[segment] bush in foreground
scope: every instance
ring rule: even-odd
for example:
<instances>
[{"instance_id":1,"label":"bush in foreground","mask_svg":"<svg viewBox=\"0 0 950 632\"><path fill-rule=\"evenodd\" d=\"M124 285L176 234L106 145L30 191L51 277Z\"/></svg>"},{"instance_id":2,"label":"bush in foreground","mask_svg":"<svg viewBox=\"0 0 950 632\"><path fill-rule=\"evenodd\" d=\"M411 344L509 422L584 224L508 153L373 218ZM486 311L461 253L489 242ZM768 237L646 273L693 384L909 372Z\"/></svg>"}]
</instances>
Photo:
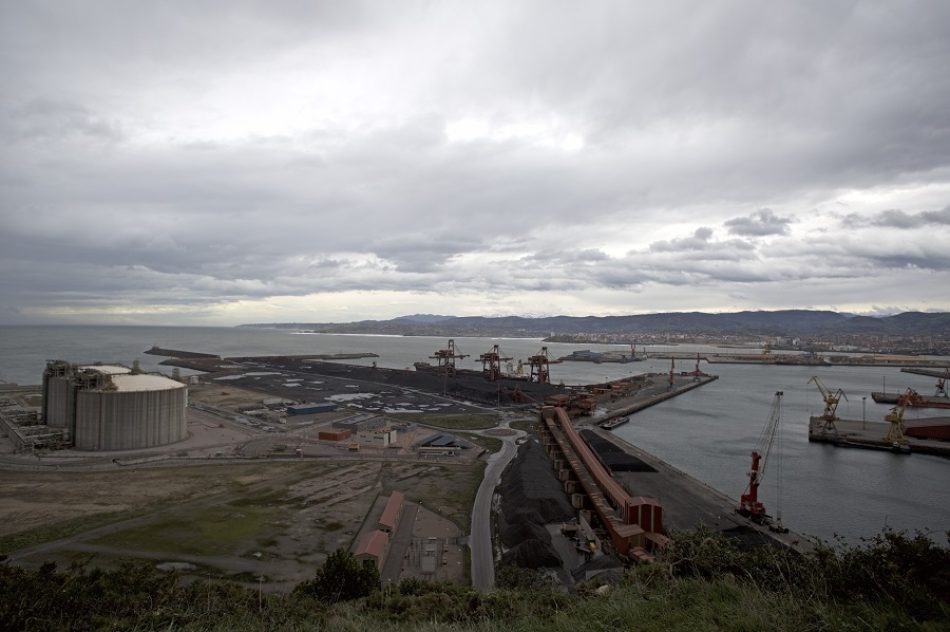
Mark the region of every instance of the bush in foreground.
<instances>
[{"instance_id":1,"label":"bush in foreground","mask_svg":"<svg viewBox=\"0 0 950 632\"><path fill-rule=\"evenodd\" d=\"M950 552L924 537L887 531L859 547L837 550L822 546L809 556L769 547L745 551L720 535L698 532L676 534L666 555L657 564L633 568L621 583L604 592L583 589L572 595L562 594L534 576L500 576L516 588L481 593L468 587L414 579L380 590L377 577L344 551L333 554L315 576L288 595L269 595L226 582L185 581L145 564L127 565L113 571L91 570L76 566L61 572L51 565L33 572L0 563L0 629L5 630L367 630L391 631L426 630L509 630L567 632L590 629L655 631L660 630L949 630Z\"/></svg>"}]
</instances>

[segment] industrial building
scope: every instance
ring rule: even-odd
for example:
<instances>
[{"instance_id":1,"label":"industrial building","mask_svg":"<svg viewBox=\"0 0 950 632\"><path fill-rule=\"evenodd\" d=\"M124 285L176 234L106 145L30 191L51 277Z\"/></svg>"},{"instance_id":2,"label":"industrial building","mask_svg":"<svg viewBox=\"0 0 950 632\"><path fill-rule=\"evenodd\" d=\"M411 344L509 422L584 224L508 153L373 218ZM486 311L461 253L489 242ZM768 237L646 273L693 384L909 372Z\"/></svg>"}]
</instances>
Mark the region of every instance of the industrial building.
<instances>
[{"instance_id":1,"label":"industrial building","mask_svg":"<svg viewBox=\"0 0 950 632\"><path fill-rule=\"evenodd\" d=\"M332 423L333 427L342 430L348 430L354 433L363 432L380 429L386 425L386 419L379 415L368 413L364 413L350 416Z\"/></svg>"},{"instance_id":2,"label":"industrial building","mask_svg":"<svg viewBox=\"0 0 950 632\"><path fill-rule=\"evenodd\" d=\"M48 362L43 378L43 415L45 423L52 428L63 428L72 444L81 450L124 450L160 446L183 440L187 434L186 426L187 388L184 384L160 375L135 373L126 367L94 365L80 366L61 361Z\"/></svg>"},{"instance_id":3,"label":"industrial building","mask_svg":"<svg viewBox=\"0 0 950 632\"><path fill-rule=\"evenodd\" d=\"M355 559L365 564L371 564L376 566L380 572L385 564L386 557L389 547L389 540L387 534L380 530L374 530L365 534L359 541L355 550L354 555Z\"/></svg>"},{"instance_id":4,"label":"industrial building","mask_svg":"<svg viewBox=\"0 0 950 632\"><path fill-rule=\"evenodd\" d=\"M380 430L360 432L357 436L361 444L368 446L386 448L396 445L398 440L398 432L394 429L388 428L384 428Z\"/></svg>"},{"instance_id":5,"label":"industrial building","mask_svg":"<svg viewBox=\"0 0 950 632\"><path fill-rule=\"evenodd\" d=\"M290 405L286 407L287 415L302 415L332 412L337 409L337 404L331 403L304 403L302 404Z\"/></svg>"},{"instance_id":6,"label":"industrial building","mask_svg":"<svg viewBox=\"0 0 950 632\"><path fill-rule=\"evenodd\" d=\"M403 511L405 495L399 491L393 491L386 504L377 525L378 529L390 535L394 533Z\"/></svg>"}]
</instances>

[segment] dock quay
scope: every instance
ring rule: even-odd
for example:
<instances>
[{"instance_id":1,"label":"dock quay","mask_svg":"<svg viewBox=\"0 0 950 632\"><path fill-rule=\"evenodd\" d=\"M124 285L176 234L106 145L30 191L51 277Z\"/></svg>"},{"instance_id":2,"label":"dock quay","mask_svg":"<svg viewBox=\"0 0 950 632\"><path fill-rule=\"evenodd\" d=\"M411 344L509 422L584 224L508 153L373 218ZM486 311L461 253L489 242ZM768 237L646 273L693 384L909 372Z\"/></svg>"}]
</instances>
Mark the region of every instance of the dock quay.
<instances>
[{"instance_id":1,"label":"dock quay","mask_svg":"<svg viewBox=\"0 0 950 632\"><path fill-rule=\"evenodd\" d=\"M740 547L777 546L803 551L809 550L814 546L807 538L794 532L777 533L736 513L738 502L603 429L573 422L563 408L543 407L540 414L537 427L542 445L554 469L557 479L584 523L593 526L604 549L632 559L647 559L666 543L669 532L704 528L719 532L738 541Z\"/></svg>"},{"instance_id":2,"label":"dock quay","mask_svg":"<svg viewBox=\"0 0 950 632\"><path fill-rule=\"evenodd\" d=\"M694 360L699 359L711 364L724 364L813 366L886 367L900 367L905 372L945 378L950 367L946 361L942 361L919 358L915 356L868 355L851 356L832 354L822 355L812 354L776 353L740 354L670 352L650 352L649 357L653 359Z\"/></svg>"},{"instance_id":3,"label":"dock quay","mask_svg":"<svg viewBox=\"0 0 950 632\"><path fill-rule=\"evenodd\" d=\"M157 346L153 346L144 352L145 354L163 356L172 358L187 359L221 359L218 355L190 351L161 348Z\"/></svg>"},{"instance_id":4,"label":"dock quay","mask_svg":"<svg viewBox=\"0 0 950 632\"><path fill-rule=\"evenodd\" d=\"M692 377L678 375L674 377L674 384L672 390L666 385L647 388L641 390L630 397L613 402L608 408L608 412L604 415L596 417L596 421L601 424L609 423L613 419L628 416L640 411L717 380L719 376L711 375ZM622 425L619 423L611 427Z\"/></svg>"},{"instance_id":5,"label":"dock quay","mask_svg":"<svg viewBox=\"0 0 950 632\"><path fill-rule=\"evenodd\" d=\"M663 508L663 523L667 532L707 528L737 539L745 546L757 546L771 544L790 547L803 552L812 548L811 541L803 535L792 532L776 533L735 513L739 502L608 431L597 427L584 427L580 433L598 456L608 467L614 479L633 494L655 498ZM619 457L617 450L626 456L625 460Z\"/></svg>"},{"instance_id":6,"label":"dock quay","mask_svg":"<svg viewBox=\"0 0 950 632\"><path fill-rule=\"evenodd\" d=\"M826 429L825 420L819 416L812 416L809 425L809 441L816 443L827 443L840 447L888 451L908 454L907 450L895 450L893 445L885 439L889 429L890 424L886 422L837 419L832 429ZM950 416L909 421L905 422L905 435L910 454L916 453L950 457L950 442L931 438L924 438L914 435L938 435L943 428L950 428Z\"/></svg>"},{"instance_id":7,"label":"dock quay","mask_svg":"<svg viewBox=\"0 0 950 632\"><path fill-rule=\"evenodd\" d=\"M901 372L926 376L941 379L950 377L950 368L944 368L943 370L927 369L911 367L901 368Z\"/></svg>"}]
</instances>

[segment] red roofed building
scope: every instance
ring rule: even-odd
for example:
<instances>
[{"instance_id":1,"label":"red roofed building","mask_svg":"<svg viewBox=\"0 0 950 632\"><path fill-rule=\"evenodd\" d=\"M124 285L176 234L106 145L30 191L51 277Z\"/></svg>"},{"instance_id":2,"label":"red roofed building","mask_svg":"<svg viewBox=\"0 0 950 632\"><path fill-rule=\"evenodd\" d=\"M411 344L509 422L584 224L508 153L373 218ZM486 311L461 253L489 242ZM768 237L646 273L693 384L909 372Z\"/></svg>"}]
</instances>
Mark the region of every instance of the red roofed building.
<instances>
[{"instance_id":1,"label":"red roofed building","mask_svg":"<svg viewBox=\"0 0 950 632\"><path fill-rule=\"evenodd\" d=\"M390 534L394 533L403 509L404 503L404 494L398 491L394 491L389 498L378 522L378 528L383 531Z\"/></svg>"},{"instance_id":2,"label":"red roofed building","mask_svg":"<svg viewBox=\"0 0 950 632\"><path fill-rule=\"evenodd\" d=\"M360 540L355 551L354 556L356 559L365 563L370 562L374 563L381 572L384 563L388 547L388 538L387 534L379 530L375 530L364 535Z\"/></svg>"}]
</instances>

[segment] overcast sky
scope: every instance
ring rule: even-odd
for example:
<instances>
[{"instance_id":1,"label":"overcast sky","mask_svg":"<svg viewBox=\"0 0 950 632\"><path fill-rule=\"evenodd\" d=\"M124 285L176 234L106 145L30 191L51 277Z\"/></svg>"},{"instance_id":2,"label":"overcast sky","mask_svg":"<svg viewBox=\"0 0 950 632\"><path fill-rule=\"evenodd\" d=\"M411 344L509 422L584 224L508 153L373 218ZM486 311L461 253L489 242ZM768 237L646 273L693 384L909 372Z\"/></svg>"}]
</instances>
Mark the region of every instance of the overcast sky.
<instances>
[{"instance_id":1,"label":"overcast sky","mask_svg":"<svg viewBox=\"0 0 950 632\"><path fill-rule=\"evenodd\" d=\"M814 2L514 2L134 2L0 0L0 323L228 324L281 321L345 321L424 312L459 315L627 314L663 311L816 308L866 313L950 309L950 7L948 1Z\"/></svg>"}]
</instances>

